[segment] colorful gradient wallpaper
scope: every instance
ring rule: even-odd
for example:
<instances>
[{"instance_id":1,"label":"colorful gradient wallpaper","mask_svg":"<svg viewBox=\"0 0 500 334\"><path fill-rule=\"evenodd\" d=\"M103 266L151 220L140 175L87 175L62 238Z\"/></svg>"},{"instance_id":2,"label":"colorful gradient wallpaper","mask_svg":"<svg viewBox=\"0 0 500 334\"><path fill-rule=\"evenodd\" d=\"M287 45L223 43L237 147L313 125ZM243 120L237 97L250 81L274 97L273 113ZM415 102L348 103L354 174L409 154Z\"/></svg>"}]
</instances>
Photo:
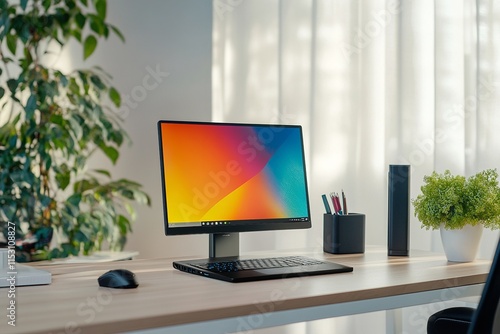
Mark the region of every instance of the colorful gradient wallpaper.
<instances>
[{"instance_id":1,"label":"colorful gradient wallpaper","mask_svg":"<svg viewBox=\"0 0 500 334\"><path fill-rule=\"evenodd\" d=\"M309 217L301 129L297 126L265 126L205 123L187 123L163 122L161 126L161 146L163 157L163 167L168 223L182 223L212 221L224 221L304 217Z\"/></svg>"}]
</instances>

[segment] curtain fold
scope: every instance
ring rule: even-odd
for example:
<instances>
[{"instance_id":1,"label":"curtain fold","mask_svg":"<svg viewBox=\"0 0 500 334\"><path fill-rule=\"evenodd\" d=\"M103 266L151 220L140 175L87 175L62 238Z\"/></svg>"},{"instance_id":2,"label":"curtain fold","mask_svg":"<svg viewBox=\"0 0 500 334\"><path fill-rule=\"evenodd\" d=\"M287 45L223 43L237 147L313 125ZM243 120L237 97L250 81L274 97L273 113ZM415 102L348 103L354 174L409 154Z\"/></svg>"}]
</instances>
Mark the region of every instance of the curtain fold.
<instances>
[{"instance_id":1,"label":"curtain fold","mask_svg":"<svg viewBox=\"0 0 500 334\"><path fill-rule=\"evenodd\" d=\"M500 167L500 93L498 87L500 76L500 4L491 0L350 1L336 0L272 0L214 1L213 46L213 121L223 121L301 124L304 128L313 226L311 233L283 232L244 237L242 246L251 249L279 247L322 247L322 208L321 194L344 189L349 200L350 210L367 214L367 244L385 244L387 236L387 173L389 164L408 164L412 165L411 198L418 196L424 175L449 169L454 173L470 175L483 169ZM411 248L441 249L437 233L423 230L412 214L411 221ZM483 252L492 252L497 232L485 232Z\"/></svg>"}]
</instances>

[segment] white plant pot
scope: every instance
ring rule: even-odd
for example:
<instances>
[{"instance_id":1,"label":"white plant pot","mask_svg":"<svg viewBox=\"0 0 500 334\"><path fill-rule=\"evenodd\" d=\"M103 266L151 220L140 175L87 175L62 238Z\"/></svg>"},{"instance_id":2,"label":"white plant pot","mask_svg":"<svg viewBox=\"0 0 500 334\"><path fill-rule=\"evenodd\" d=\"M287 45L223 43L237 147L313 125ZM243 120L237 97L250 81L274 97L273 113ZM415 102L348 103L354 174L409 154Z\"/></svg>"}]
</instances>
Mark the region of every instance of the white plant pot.
<instances>
[{"instance_id":1,"label":"white plant pot","mask_svg":"<svg viewBox=\"0 0 500 334\"><path fill-rule=\"evenodd\" d=\"M440 233L444 250L448 260L452 262L470 262L475 260L483 230L483 226L481 223L474 226L468 225L461 229L449 230L445 229L443 224L440 225Z\"/></svg>"}]
</instances>

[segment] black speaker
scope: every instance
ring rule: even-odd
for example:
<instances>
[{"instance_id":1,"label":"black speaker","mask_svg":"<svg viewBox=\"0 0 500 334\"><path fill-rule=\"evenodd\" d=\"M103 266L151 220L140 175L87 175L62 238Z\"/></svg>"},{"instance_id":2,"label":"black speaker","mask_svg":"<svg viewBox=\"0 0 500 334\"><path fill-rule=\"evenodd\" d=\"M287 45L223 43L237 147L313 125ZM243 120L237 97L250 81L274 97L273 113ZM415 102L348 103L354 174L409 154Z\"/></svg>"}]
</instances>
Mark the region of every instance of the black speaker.
<instances>
[{"instance_id":1,"label":"black speaker","mask_svg":"<svg viewBox=\"0 0 500 334\"><path fill-rule=\"evenodd\" d=\"M410 165L390 165L388 179L388 256L409 256L409 236L410 192Z\"/></svg>"}]
</instances>

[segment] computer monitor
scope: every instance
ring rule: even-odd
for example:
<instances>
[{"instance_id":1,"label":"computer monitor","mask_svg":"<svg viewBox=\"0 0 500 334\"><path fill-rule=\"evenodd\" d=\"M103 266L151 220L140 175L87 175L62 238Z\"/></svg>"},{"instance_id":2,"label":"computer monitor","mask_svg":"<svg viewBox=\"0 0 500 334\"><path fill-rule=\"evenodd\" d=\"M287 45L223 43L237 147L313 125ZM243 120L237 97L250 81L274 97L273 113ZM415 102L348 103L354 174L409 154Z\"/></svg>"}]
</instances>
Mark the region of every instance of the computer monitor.
<instances>
[{"instance_id":1,"label":"computer monitor","mask_svg":"<svg viewBox=\"0 0 500 334\"><path fill-rule=\"evenodd\" d=\"M209 257L239 256L239 232L310 228L311 224L302 131L301 125L244 124L161 120L158 125L165 231L166 235L209 234Z\"/></svg>"}]
</instances>

